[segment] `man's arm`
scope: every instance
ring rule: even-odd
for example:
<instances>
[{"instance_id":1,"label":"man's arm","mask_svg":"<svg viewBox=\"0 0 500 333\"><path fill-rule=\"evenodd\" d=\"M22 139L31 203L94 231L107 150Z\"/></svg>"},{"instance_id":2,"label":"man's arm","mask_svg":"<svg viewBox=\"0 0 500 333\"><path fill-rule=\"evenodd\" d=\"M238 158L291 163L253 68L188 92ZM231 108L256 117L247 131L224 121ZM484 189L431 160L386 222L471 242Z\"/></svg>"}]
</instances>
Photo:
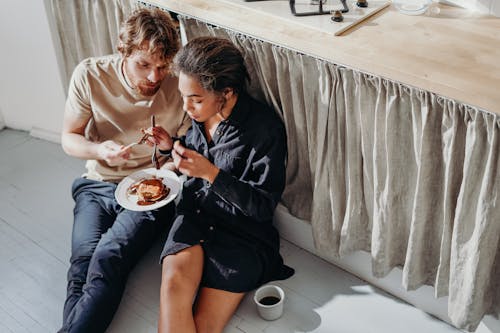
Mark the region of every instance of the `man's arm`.
<instances>
[{"instance_id":1,"label":"man's arm","mask_svg":"<svg viewBox=\"0 0 500 333\"><path fill-rule=\"evenodd\" d=\"M64 115L61 141L63 150L69 155L75 157L88 160L104 160L111 166L123 164L128 158L130 150L110 140L99 143L92 142L85 138L85 129L90 119L91 118L80 117L67 111L65 111Z\"/></svg>"},{"instance_id":2,"label":"man's arm","mask_svg":"<svg viewBox=\"0 0 500 333\"><path fill-rule=\"evenodd\" d=\"M98 159L97 150L98 144L87 140L84 135L86 126L91 118L79 117L66 111L65 111L64 115L61 141L63 150L69 155L75 157L83 159Z\"/></svg>"}]
</instances>

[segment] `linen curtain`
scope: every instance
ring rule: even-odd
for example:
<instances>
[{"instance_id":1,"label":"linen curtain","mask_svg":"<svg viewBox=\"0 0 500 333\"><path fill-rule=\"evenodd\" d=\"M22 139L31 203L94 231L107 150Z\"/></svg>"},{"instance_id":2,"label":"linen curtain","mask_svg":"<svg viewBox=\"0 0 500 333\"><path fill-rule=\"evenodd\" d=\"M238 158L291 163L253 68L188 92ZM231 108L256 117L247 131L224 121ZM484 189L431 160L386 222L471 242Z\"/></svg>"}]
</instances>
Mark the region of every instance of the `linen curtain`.
<instances>
[{"instance_id":1,"label":"linen curtain","mask_svg":"<svg viewBox=\"0 0 500 333\"><path fill-rule=\"evenodd\" d=\"M292 214L311 222L316 249L323 255L337 257L359 250L371 252L373 273L377 277L383 277L395 267L403 269L403 286L408 290L413 290L424 284L434 285L436 297L448 295L448 313L453 325L473 332L486 313L499 313L500 301L500 192L500 120L498 116L422 90L344 67L186 17L180 17L183 36L188 40L198 36L211 35L228 38L243 50L252 81L250 92L256 97L264 100L282 115L288 134L287 185L282 201Z\"/></svg>"},{"instance_id":2,"label":"linen curtain","mask_svg":"<svg viewBox=\"0 0 500 333\"><path fill-rule=\"evenodd\" d=\"M59 62L62 69L62 80L65 87L67 88L74 68L81 60L91 56L97 56L116 53L120 25L124 18L134 9L138 6L137 1L132 0L51 0L49 3L52 17L48 18L54 22L56 33L54 36L54 42L59 52Z\"/></svg>"}]
</instances>

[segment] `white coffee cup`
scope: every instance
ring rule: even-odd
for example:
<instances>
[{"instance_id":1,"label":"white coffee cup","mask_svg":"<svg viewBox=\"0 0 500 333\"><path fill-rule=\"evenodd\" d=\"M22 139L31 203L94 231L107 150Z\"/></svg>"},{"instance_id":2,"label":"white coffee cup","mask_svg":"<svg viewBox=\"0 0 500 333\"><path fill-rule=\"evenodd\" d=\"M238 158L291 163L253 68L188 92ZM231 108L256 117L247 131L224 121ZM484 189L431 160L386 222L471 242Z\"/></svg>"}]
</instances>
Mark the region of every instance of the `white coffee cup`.
<instances>
[{"instance_id":1,"label":"white coffee cup","mask_svg":"<svg viewBox=\"0 0 500 333\"><path fill-rule=\"evenodd\" d=\"M266 320L275 320L282 316L285 296L283 289L275 285L269 284L261 287L255 292L254 297L254 301L256 304L258 312L261 317Z\"/></svg>"}]
</instances>

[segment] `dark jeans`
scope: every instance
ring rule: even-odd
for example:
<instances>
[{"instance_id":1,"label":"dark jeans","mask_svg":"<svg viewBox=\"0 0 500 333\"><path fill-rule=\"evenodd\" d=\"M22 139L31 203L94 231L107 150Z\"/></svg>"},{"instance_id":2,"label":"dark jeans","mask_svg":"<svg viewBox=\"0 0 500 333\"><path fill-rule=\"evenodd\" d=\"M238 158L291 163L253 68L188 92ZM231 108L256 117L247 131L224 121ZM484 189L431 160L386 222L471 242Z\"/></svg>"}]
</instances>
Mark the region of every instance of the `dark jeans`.
<instances>
[{"instance_id":1,"label":"dark jeans","mask_svg":"<svg viewBox=\"0 0 500 333\"><path fill-rule=\"evenodd\" d=\"M79 178L74 181L72 191L75 202L70 265L68 273L67 298L65 302L63 314L63 326L59 332L70 332L93 333L104 332L110 323L119 305L129 273L140 258L150 247L158 235L171 226L175 205L170 204L160 209L143 212L130 211L121 207L116 201L114 195L116 184Z\"/></svg>"}]
</instances>

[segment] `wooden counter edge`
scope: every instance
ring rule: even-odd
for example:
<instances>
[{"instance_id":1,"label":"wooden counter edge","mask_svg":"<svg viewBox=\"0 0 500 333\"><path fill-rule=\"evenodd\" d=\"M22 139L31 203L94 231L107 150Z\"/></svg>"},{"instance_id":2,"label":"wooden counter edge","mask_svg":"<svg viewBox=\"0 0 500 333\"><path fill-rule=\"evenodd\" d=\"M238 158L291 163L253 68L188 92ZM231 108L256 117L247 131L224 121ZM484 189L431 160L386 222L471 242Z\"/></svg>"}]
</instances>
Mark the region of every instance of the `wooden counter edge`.
<instances>
[{"instance_id":1,"label":"wooden counter edge","mask_svg":"<svg viewBox=\"0 0 500 333\"><path fill-rule=\"evenodd\" d=\"M492 89L483 89L482 85L496 85L500 87L500 67L496 66L492 69L494 73L498 73L498 81L483 76L481 82L465 82L466 78L461 77L462 73L453 73L457 79L450 75L448 80L435 80L431 78L432 72L425 73L425 63L415 64L415 68L410 68L406 65L394 66L398 62L397 56L393 60L376 61L376 56L372 57L365 45L370 32L361 33L360 29L369 30L369 27L356 27L348 31L349 35L336 37L330 34L314 30L315 38L310 37L311 31L285 21L277 21L276 16L261 12L257 13L235 3L215 0L206 1L200 0L148 0L147 3L218 26L278 45L365 73L370 74L410 86L432 92L436 94L479 109L500 115L500 95ZM379 17L391 9L387 8L370 18L372 25L382 25L384 21ZM379 53L386 57L388 52L383 51ZM274 29L267 29L270 25ZM244 22L253 22L251 25ZM500 21L500 19L491 18Z\"/></svg>"}]
</instances>

